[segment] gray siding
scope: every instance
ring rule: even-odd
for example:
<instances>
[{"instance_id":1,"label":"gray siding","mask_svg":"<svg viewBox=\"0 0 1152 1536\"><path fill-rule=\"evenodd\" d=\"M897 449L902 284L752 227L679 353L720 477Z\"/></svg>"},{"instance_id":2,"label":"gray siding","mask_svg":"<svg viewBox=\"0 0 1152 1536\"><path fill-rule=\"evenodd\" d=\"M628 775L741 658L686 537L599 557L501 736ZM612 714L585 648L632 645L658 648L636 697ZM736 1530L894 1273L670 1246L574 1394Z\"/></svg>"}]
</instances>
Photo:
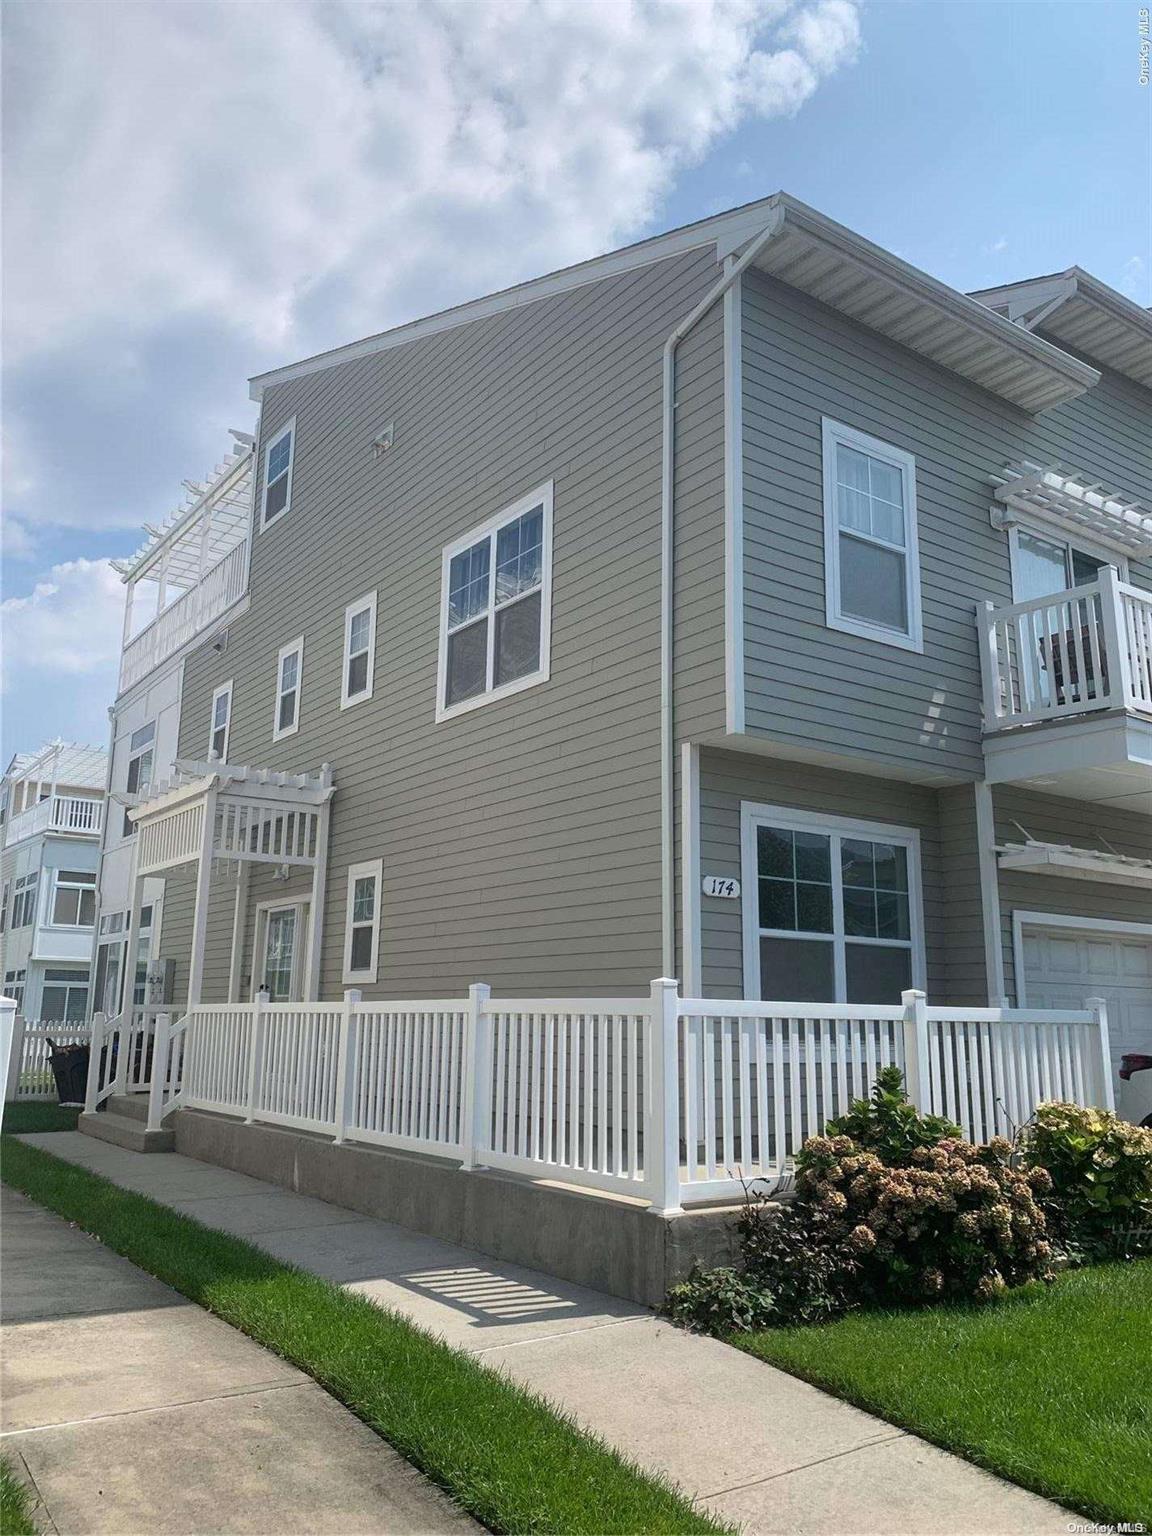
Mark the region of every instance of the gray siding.
<instances>
[{"instance_id":1,"label":"gray siding","mask_svg":"<svg viewBox=\"0 0 1152 1536\"><path fill-rule=\"evenodd\" d=\"M1021 826L1035 840L1100 849L1106 846L1121 854L1152 859L1152 818L1011 787L998 787L993 791L997 844L1022 841ZM1055 876L1002 871L998 874L1006 987L1010 1000L1015 1001L1016 985L1012 937L1013 911L1030 911L1152 924L1152 901L1146 888Z\"/></svg>"},{"instance_id":2,"label":"gray siding","mask_svg":"<svg viewBox=\"0 0 1152 1536\"><path fill-rule=\"evenodd\" d=\"M964 785L942 789L937 796L943 881L941 893L941 918L944 928L943 941L945 952L946 990L948 1004L987 1006L989 1002L984 946L983 904L981 890L974 786Z\"/></svg>"},{"instance_id":3,"label":"gray siding","mask_svg":"<svg viewBox=\"0 0 1152 1536\"><path fill-rule=\"evenodd\" d=\"M297 435L291 511L253 540L250 610L232 626L224 653L206 647L189 658L185 677L180 750L202 755L213 687L234 677L232 761L297 771L332 763L335 778L321 991L331 997L341 986L346 867L379 856L384 865L379 995L437 995L486 979L499 991L642 991L659 968L659 662L660 359L664 338L718 275L713 259L697 252L287 383L270 392L264 403L261 442L295 414ZM549 478L555 482L551 679L546 683L438 725L434 720L442 548ZM718 506L704 461L718 460L714 414L723 404L706 332L685 349L680 406L686 445L681 467L686 513ZM344 607L374 587L379 593L374 698L342 713L339 706ZM302 631L305 638L300 732L281 743L271 741L276 652ZM388 419L396 422L396 446L383 460L373 460L370 440ZM227 975L227 937L210 938L212 989Z\"/></svg>"},{"instance_id":4,"label":"gray siding","mask_svg":"<svg viewBox=\"0 0 1152 1536\"><path fill-rule=\"evenodd\" d=\"M753 273L744 282L743 328L746 710L748 730L787 743L857 754L871 764L900 763L957 780L981 776L980 681L974 611L978 601L1012 601L1007 536L989 525L990 474L1015 457L1072 464L1148 504L1152 501L1152 394L1111 373L1080 399L1034 418L778 282ZM921 656L825 627L821 419L825 414L912 453L916 459L925 651ZM1152 586L1152 564L1133 569L1134 580Z\"/></svg>"}]
</instances>

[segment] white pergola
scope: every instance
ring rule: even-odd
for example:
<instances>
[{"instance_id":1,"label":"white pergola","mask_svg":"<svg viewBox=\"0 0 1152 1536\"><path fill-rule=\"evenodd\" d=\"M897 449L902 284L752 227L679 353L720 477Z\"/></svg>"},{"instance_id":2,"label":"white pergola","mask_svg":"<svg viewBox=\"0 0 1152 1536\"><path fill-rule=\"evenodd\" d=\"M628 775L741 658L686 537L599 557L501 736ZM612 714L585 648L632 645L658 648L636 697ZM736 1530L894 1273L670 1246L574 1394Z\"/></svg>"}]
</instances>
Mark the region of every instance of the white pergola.
<instances>
[{"instance_id":1,"label":"white pergola","mask_svg":"<svg viewBox=\"0 0 1152 1536\"><path fill-rule=\"evenodd\" d=\"M992 509L992 525L1005 528L1025 518L1068 536L1089 536L1122 554L1143 559L1152 554L1152 514L1137 501L1107 487L1084 472L1057 463L1045 466L1026 461L1010 462L1001 472L991 476L996 504Z\"/></svg>"},{"instance_id":2,"label":"white pergola","mask_svg":"<svg viewBox=\"0 0 1152 1536\"><path fill-rule=\"evenodd\" d=\"M237 998L249 876L253 864L312 871L308 960L303 999L311 1001L318 997L321 935L327 867L330 801L335 789L331 768L326 763L317 774L294 774L212 762L176 761L171 778L156 784L141 796L121 796L135 826L128 937L129 967L134 963L138 941L142 881L192 863L196 866L195 901L187 1003L190 1008L201 1002L209 895L213 870L221 863L237 865L229 990L231 1001Z\"/></svg>"}]
</instances>

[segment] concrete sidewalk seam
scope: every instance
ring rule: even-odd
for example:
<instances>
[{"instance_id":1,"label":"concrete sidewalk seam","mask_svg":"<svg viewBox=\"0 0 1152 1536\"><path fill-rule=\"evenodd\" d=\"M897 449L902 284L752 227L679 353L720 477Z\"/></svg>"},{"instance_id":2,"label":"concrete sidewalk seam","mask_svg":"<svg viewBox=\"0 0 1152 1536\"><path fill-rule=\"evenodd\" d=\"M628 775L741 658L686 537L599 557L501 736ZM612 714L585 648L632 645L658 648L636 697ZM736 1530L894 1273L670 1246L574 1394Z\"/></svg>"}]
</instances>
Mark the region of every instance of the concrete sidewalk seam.
<instances>
[{"instance_id":1,"label":"concrete sidewalk seam","mask_svg":"<svg viewBox=\"0 0 1152 1536\"><path fill-rule=\"evenodd\" d=\"M897 1440L918 1438L901 1429L891 1434L878 1435L867 1441L809 1462L803 1462L760 1478L704 1493L696 1497L696 1501L718 1498L784 1478L806 1470L854 1455L878 1445L890 1443Z\"/></svg>"},{"instance_id":2,"label":"concrete sidewalk seam","mask_svg":"<svg viewBox=\"0 0 1152 1536\"><path fill-rule=\"evenodd\" d=\"M523 1348L556 1340L571 1338L602 1329L643 1322L651 1321L651 1314L645 1313L633 1317L610 1319L598 1322L589 1322L586 1327L573 1328L545 1335L536 1335L529 1338L473 1348L466 1346L473 1355L480 1356L489 1352Z\"/></svg>"},{"instance_id":3,"label":"concrete sidewalk seam","mask_svg":"<svg viewBox=\"0 0 1152 1536\"><path fill-rule=\"evenodd\" d=\"M273 1382L191 1398L172 1403L164 1403L110 1413L96 1414L78 1419L55 1422L0 1432L0 1442L58 1430L106 1422L142 1414L174 1412L204 1404L284 1390L296 1390L317 1384L311 1377L299 1381Z\"/></svg>"}]
</instances>

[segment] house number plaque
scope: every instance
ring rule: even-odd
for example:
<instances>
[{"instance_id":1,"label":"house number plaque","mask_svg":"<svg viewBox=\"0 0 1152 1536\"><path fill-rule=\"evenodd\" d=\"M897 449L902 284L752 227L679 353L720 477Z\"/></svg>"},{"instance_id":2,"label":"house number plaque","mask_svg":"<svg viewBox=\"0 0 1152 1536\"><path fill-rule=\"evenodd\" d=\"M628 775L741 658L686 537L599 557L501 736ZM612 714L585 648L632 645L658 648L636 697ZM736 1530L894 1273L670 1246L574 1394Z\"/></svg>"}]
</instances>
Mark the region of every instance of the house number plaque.
<instances>
[{"instance_id":1,"label":"house number plaque","mask_svg":"<svg viewBox=\"0 0 1152 1536\"><path fill-rule=\"evenodd\" d=\"M705 896L729 899L738 899L740 895L740 881L730 878L710 875L704 877L702 883L702 889Z\"/></svg>"}]
</instances>

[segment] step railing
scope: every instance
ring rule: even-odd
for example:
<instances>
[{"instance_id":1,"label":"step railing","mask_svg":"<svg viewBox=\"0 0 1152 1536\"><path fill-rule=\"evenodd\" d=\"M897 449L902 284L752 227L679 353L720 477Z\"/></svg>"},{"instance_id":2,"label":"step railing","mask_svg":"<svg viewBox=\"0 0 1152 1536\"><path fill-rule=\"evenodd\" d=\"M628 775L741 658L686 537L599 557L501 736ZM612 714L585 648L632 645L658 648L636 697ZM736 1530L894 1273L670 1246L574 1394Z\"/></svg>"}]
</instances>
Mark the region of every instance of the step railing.
<instances>
[{"instance_id":1,"label":"step railing","mask_svg":"<svg viewBox=\"0 0 1152 1536\"><path fill-rule=\"evenodd\" d=\"M929 1006L923 993L907 992L900 1005L834 1005L679 998L676 982L659 979L646 997L494 999L485 985L475 984L466 999L377 1002L349 990L341 1002L197 1005L174 1023L166 1012L153 1019L149 1125L156 1129L175 1108L185 1106L353 1141L448 1157L468 1168L497 1168L643 1199L659 1210L739 1197L745 1180L786 1176L805 1140L870 1092L883 1066L901 1067L912 1099L923 1111L948 1115L977 1142L1014 1133L1047 1098L1113 1107L1106 1004L1093 998L1080 1010L949 1009Z\"/></svg>"},{"instance_id":2,"label":"step railing","mask_svg":"<svg viewBox=\"0 0 1152 1536\"><path fill-rule=\"evenodd\" d=\"M93 1111L112 1094L148 1093L152 1082L158 1020L169 1018L172 1012L171 1004L135 1005L110 1019L100 1012L94 1015L91 1026L89 1069L85 1109Z\"/></svg>"}]
</instances>

